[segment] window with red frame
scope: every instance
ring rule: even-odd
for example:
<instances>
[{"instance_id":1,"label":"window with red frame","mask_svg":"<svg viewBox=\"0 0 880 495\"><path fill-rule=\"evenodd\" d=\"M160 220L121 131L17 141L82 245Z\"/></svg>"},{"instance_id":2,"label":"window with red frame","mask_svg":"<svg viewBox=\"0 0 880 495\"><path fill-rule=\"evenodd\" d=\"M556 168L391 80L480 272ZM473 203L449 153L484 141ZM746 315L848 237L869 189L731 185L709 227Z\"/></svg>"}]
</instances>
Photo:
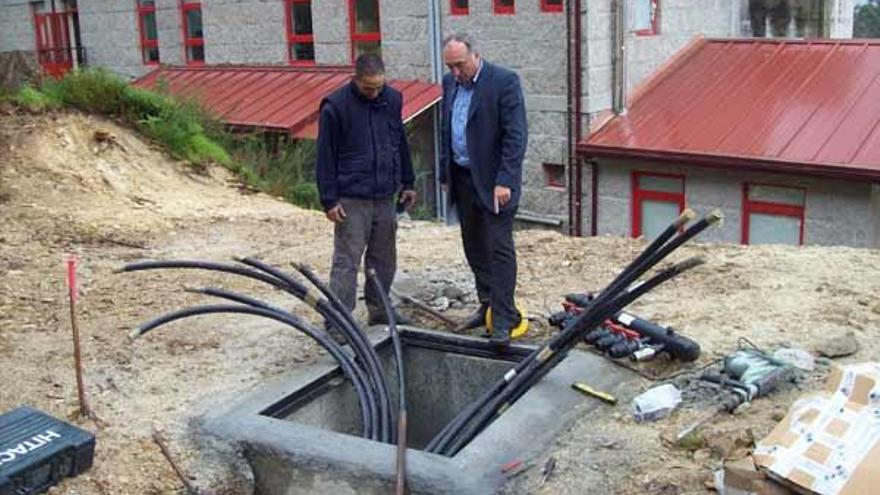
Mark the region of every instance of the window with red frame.
<instances>
[{"instance_id":1,"label":"window with red frame","mask_svg":"<svg viewBox=\"0 0 880 495\"><path fill-rule=\"evenodd\" d=\"M544 174L545 183L545 187L556 189L564 189L566 180L565 171L565 165L554 163L543 163L542 166Z\"/></svg>"},{"instance_id":2,"label":"window with red frame","mask_svg":"<svg viewBox=\"0 0 880 495\"><path fill-rule=\"evenodd\" d=\"M368 53L381 54L381 32L380 27L379 4L378 0L349 0L349 15L352 51L352 62L361 54Z\"/></svg>"},{"instance_id":3,"label":"window with red frame","mask_svg":"<svg viewBox=\"0 0 880 495\"><path fill-rule=\"evenodd\" d=\"M311 0L285 0L286 6L287 33L288 43L288 60L293 65L315 65L315 59L312 17L312 7Z\"/></svg>"},{"instance_id":4,"label":"window with red frame","mask_svg":"<svg viewBox=\"0 0 880 495\"><path fill-rule=\"evenodd\" d=\"M181 1L181 15L183 27L183 33L186 61L187 65L199 65L204 64L205 59L201 2Z\"/></svg>"},{"instance_id":5,"label":"window with red frame","mask_svg":"<svg viewBox=\"0 0 880 495\"><path fill-rule=\"evenodd\" d=\"M540 0L540 8L542 12L563 12L563 0Z\"/></svg>"},{"instance_id":6,"label":"window with red frame","mask_svg":"<svg viewBox=\"0 0 880 495\"><path fill-rule=\"evenodd\" d=\"M451 15L469 15L469 0L450 0L450 4L451 6L450 11Z\"/></svg>"},{"instance_id":7,"label":"window with red frame","mask_svg":"<svg viewBox=\"0 0 880 495\"><path fill-rule=\"evenodd\" d=\"M632 173L632 237L638 237L643 236L648 239L653 239L665 229L685 208L685 177L681 175L637 172Z\"/></svg>"},{"instance_id":8,"label":"window with red frame","mask_svg":"<svg viewBox=\"0 0 880 495\"><path fill-rule=\"evenodd\" d=\"M494 12L496 14L515 14L515 0L493 0Z\"/></svg>"},{"instance_id":9,"label":"window with red frame","mask_svg":"<svg viewBox=\"0 0 880 495\"><path fill-rule=\"evenodd\" d=\"M631 3L632 13L633 31L638 35L654 35L659 34L659 26L660 0L635 0Z\"/></svg>"},{"instance_id":10,"label":"window with red frame","mask_svg":"<svg viewBox=\"0 0 880 495\"><path fill-rule=\"evenodd\" d=\"M157 65L160 61L156 15L156 9L155 0L137 0L138 25L139 25L140 40L143 62L148 65Z\"/></svg>"},{"instance_id":11,"label":"window with red frame","mask_svg":"<svg viewBox=\"0 0 880 495\"><path fill-rule=\"evenodd\" d=\"M801 188L752 183L746 183L743 187L743 205L742 238L742 244L777 244L802 245L804 238L805 189Z\"/></svg>"}]
</instances>

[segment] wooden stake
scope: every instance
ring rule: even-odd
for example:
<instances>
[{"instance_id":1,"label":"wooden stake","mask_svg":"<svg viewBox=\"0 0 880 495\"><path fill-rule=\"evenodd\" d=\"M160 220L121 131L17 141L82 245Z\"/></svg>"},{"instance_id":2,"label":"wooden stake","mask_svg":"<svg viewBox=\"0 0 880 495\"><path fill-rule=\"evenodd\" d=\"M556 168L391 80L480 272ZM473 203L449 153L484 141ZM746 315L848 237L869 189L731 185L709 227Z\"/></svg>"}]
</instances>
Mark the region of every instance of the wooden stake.
<instances>
[{"instance_id":1,"label":"wooden stake","mask_svg":"<svg viewBox=\"0 0 880 495\"><path fill-rule=\"evenodd\" d=\"M92 417L91 412L87 402L85 392L82 375L82 365L79 330L76 317L76 299L77 295L76 276L76 256L70 255L67 260L69 296L71 324L73 337L75 368L76 379L80 412L83 417Z\"/></svg>"}]
</instances>

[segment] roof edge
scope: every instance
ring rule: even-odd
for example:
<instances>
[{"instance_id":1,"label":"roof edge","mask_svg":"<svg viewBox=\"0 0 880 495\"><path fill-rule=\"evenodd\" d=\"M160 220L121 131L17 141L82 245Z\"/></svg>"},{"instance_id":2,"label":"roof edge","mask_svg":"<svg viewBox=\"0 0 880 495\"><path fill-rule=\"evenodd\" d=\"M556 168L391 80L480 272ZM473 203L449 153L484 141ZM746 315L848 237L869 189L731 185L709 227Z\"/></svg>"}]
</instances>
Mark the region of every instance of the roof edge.
<instances>
[{"instance_id":1,"label":"roof edge","mask_svg":"<svg viewBox=\"0 0 880 495\"><path fill-rule=\"evenodd\" d=\"M840 165L812 162L796 162L781 160L773 160L744 156L691 153L661 150L635 149L584 144L579 144L576 151L579 155L591 158L614 158L633 159L702 166L713 168L719 168L784 173L788 174L848 180L867 180L880 183L880 170L849 165L845 166Z\"/></svg>"},{"instance_id":2,"label":"roof edge","mask_svg":"<svg viewBox=\"0 0 880 495\"><path fill-rule=\"evenodd\" d=\"M634 88L629 99L631 108L641 98L670 75L674 73L676 68L682 65L708 43L712 41L720 41L720 39L711 40L699 34L691 39L688 43L678 50L667 60L652 72L650 76Z\"/></svg>"}]
</instances>

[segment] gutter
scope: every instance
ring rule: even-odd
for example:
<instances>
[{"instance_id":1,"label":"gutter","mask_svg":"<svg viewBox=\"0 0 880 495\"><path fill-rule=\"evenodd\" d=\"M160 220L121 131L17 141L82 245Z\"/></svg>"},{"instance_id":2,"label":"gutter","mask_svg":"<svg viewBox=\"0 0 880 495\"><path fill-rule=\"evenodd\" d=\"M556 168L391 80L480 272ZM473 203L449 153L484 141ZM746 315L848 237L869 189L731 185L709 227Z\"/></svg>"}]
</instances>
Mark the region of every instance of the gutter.
<instances>
[{"instance_id":1,"label":"gutter","mask_svg":"<svg viewBox=\"0 0 880 495\"><path fill-rule=\"evenodd\" d=\"M582 167L577 151L577 145L583 133L582 124L582 66L581 47L583 38L581 21L582 15L582 0L572 0L565 2L566 16L566 24L567 100L567 138L568 160L567 174L568 190L568 235L582 236L581 202L582 194Z\"/></svg>"},{"instance_id":2,"label":"gutter","mask_svg":"<svg viewBox=\"0 0 880 495\"><path fill-rule=\"evenodd\" d=\"M612 100L612 107L615 114L622 115L626 113L627 101L626 102L627 84L626 55L626 42L625 38L626 30L627 9L625 0L614 0L614 10L612 48L613 85Z\"/></svg>"},{"instance_id":3,"label":"gutter","mask_svg":"<svg viewBox=\"0 0 880 495\"><path fill-rule=\"evenodd\" d=\"M578 153L594 158L610 158L639 160L692 165L714 168L782 173L845 180L857 180L880 181L880 168L868 168L853 166L765 159L744 156L724 155L712 155L660 150L635 149L586 144L578 145Z\"/></svg>"}]
</instances>

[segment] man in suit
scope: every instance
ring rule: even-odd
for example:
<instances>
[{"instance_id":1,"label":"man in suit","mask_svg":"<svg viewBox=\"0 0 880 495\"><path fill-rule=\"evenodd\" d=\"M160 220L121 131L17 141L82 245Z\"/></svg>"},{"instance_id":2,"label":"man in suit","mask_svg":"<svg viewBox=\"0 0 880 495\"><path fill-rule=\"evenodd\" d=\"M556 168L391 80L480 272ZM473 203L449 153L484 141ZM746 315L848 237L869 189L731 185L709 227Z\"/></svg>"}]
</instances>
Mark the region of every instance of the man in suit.
<instances>
[{"instance_id":1,"label":"man in suit","mask_svg":"<svg viewBox=\"0 0 880 495\"><path fill-rule=\"evenodd\" d=\"M513 224L522 188L522 163L527 144L527 123L523 96L518 76L511 71L483 60L476 49L474 39L466 34L455 34L444 40L443 51L444 61L450 71L443 79L443 114L440 151L441 163L440 180L447 192L451 203L457 207L465 256L475 277L480 307L464 324L463 328L475 328L483 324L487 309L491 306L493 315L492 341L501 345L508 344L510 330L518 326L521 317L514 303L517 267L513 235Z\"/></svg>"},{"instance_id":2,"label":"man in suit","mask_svg":"<svg viewBox=\"0 0 880 495\"><path fill-rule=\"evenodd\" d=\"M400 92L386 85L384 64L377 55L365 54L356 59L354 79L322 100L320 111L316 174L321 203L327 217L334 225L334 250L329 286L350 312L355 308L358 270L364 255L366 268L375 270L384 290L389 292L396 270L396 217L394 195L400 192L400 202L409 209L418 199L414 188L414 174L404 128L401 118L402 96ZM388 323L381 301L372 284L367 283L364 291L370 325ZM395 314L396 323L408 323L402 315ZM331 332L338 339L339 333Z\"/></svg>"}]
</instances>

